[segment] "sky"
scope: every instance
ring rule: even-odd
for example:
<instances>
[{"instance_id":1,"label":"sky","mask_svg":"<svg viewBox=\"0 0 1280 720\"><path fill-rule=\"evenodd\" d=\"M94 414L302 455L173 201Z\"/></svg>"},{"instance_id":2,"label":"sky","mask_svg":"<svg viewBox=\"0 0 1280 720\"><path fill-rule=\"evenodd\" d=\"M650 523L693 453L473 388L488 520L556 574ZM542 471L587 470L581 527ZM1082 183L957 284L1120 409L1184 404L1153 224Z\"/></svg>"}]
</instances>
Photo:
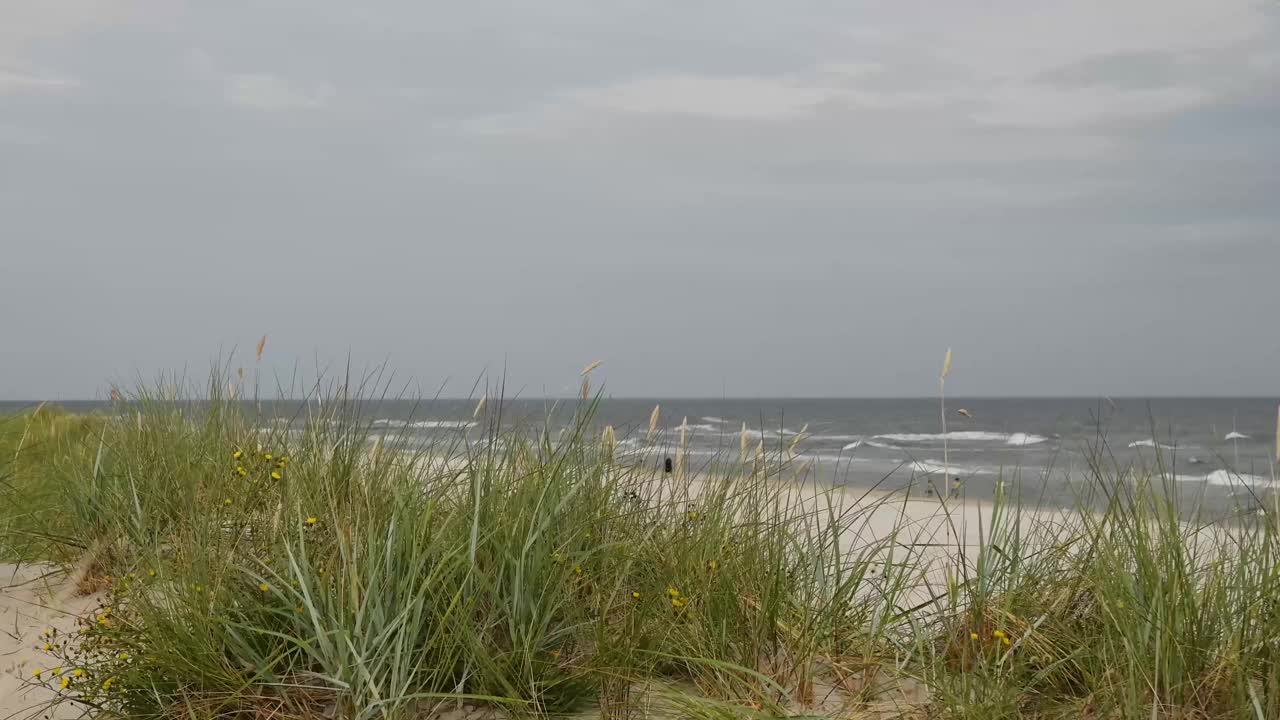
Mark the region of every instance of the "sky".
<instances>
[{"instance_id":1,"label":"sky","mask_svg":"<svg viewBox=\"0 0 1280 720\"><path fill-rule=\"evenodd\" d=\"M261 373L360 371L384 362L398 380L431 395L466 396L479 378L529 396L572 394L585 364L604 361L594 375L615 396L916 396L933 394L945 348L955 351L948 392L964 395L1277 395L1280 382L1280 5L1250 0L916 2L689 0L422 3L418 1L173 2L169 0L0 1L0 399L101 398L108 386L178 370L197 377L213 362L255 368L253 345L268 335Z\"/></svg>"}]
</instances>

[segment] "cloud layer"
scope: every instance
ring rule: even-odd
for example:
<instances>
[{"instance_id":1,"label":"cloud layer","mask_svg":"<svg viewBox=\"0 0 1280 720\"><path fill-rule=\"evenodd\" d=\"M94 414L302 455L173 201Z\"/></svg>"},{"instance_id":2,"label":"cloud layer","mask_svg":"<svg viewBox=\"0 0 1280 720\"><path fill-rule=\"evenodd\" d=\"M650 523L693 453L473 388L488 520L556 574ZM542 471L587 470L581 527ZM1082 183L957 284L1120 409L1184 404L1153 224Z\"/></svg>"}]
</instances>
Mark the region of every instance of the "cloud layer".
<instances>
[{"instance_id":1,"label":"cloud layer","mask_svg":"<svg viewBox=\"0 0 1280 720\"><path fill-rule=\"evenodd\" d=\"M24 311L10 320L0 397L93 394L106 377L191 365L270 330L280 357L385 358L430 386L507 363L513 384L551 393L586 358L609 357L617 394L927 394L939 348L951 345L974 363L956 378L957 393L1249 394L1273 388L1280 341L1273 328L1280 240L1280 20L1273 5L1247 0L950 3L880 2L598 3L570 0L524 6L480 2L445 8L415 3L196 4L85 2L9 4L0 10L0 208L7 244L0 299Z\"/></svg>"}]
</instances>

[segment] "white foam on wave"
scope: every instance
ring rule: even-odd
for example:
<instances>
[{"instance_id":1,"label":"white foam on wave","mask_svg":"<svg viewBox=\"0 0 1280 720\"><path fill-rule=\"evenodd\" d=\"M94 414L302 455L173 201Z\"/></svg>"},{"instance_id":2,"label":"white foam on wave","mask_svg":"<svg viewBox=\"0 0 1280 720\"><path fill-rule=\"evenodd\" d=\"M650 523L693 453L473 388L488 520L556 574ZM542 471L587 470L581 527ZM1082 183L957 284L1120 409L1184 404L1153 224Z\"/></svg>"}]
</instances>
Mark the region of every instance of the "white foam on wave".
<instances>
[{"instance_id":1,"label":"white foam on wave","mask_svg":"<svg viewBox=\"0 0 1280 720\"><path fill-rule=\"evenodd\" d=\"M998 442L1010 445L1023 446L1044 443L1048 438L1042 436L1021 432L1009 434L1005 433L982 431L953 431L955 432L929 434L925 433L913 433L885 434L874 436L878 439L885 440L896 443L923 443L947 441L974 442Z\"/></svg>"},{"instance_id":2,"label":"white foam on wave","mask_svg":"<svg viewBox=\"0 0 1280 720\"><path fill-rule=\"evenodd\" d=\"M477 423L471 421L453 420L430 420L410 421L381 418L373 421L372 424L376 426L395 427L403 428L408 427L422 429L463 429L474 427Z\"/></svg>"},{"instance_id":3,"label":"white foam on wave","mask_svg":"<svg viewBox=\"0 0 1280 720\"><path fill-rule=\"evenodd\" d=\"M1250 436L1236 431L1233 431L1224 436L1224 440L1228 441L1233 440L1245 440L1250 439Z\"/></svg>"},{"instance_id":4,"label":"white foam on wave","mask_svg":"<svg viewBox=\"0 0 1280 720\"><path fill-rule=\"evenodd\" d=\"M797 435L797 432L784 428L780 430L773 430L771 429L762 431L755 429L748 428L746 432L747 437L759 439L763 437L768 438L788 437Z\"/></svg>"},{"instance_id":5,"label":"white foam on wave","mask_svg":"<svg viewBox=\"0 0 1280 720\"><path fill-rule=\"evenodd\" d=\"M891 444L877 441L873 439L868 439L863 442L868 446L883 449L894 450L898 450L902 449Z\"/></svg>"},{"instance_id":6,"label":"white foam on wave","mask_svg":"<svg viewBox=\"0 0 1280 720\"><path fill-rule=\"evenodd\" d=\"M932 475L936 474L945 475L949 472L951 476L960 477L983 474L992 474L991 470L980 467L969 467L953 465L948 466L938 462L925 460L912 462L908 466L913 474Z\"/></svg>"},{"instance_id":7,"label":"white foam on wave","mask_svg":"<svg viewBox=\"0 0 1280 720\"><path fill-rule=\"evenodd\" d=\"M1007 445L1021 446L1038 444L1047 441L1046 437L1025 433L1011 433L1005 441Z\"/></svg>"},{"instance_id":8,"label":"white foam on wave","mask_svg":"<svg viewBox=\"0 0 1280 720\"><path fill-rule=\"evenodd\" d=\"M682 429L686 429L690 431L709 432L717 433L722 432L722 429L710 424L703 424L692 424L677 426L672 431L679 431Z\"/></svg>"},{"instance_id":9,"label":"white foam on wave","mask_svg":"<svg viewBox=\"0 0 1280 720\"><path fill-rule=\"evenodd\" d=\"M713 416L702 416L701 419L710 423L721 424L727 424L731 422L719 417Z\"/></svg>"},{"instance_id":10,"label":"white foam on wave","mask_svg":"<svg viewBox=\"0 0 1280 720\"><path fill-rule=\"evenodd\" d=\"M855 449L859 447L863 444L863 440L860 439L853 442L847 444L842 447L842 450L851 450Z\"/></svg>"},{"instance_id":11,"label":"white foam on wave","mask_svg":"<svg viewBox=\"0 0 1280 720\"><path fill-rule=\"evenodd\" d=\"M1167 445L1148 439L1128 443L1128 448L1138 448L1142 447L1149 448L1156 448L1170 450L1178 449L1176 445Z\"/></svg>"},{"instance_id":12,"label":"white foam on wave","mask_svg":"<svg viewBox=\"0 0 1280 720\"><path fill-rule=\"evenodd\" d=\"M1261 486L1272 486L1276 484L1271 478L1255 475L1238 473L1224 469L1220 469L1210 473L1198 479L1209 484L1229 487L1248 486L1252 487Z\"/></svg>"}]
</instances>

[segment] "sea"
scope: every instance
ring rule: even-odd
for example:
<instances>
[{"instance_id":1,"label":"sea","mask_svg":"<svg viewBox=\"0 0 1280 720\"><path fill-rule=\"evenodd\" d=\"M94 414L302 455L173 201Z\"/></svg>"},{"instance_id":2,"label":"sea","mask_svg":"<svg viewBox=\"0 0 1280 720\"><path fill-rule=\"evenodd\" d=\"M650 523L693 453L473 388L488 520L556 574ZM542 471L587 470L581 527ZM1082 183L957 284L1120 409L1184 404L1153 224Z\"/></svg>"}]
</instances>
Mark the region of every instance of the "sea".
<instances>
[{"instance_id":1,"label":"sea","mask_svg":"<svg viewBox=\"0 0 1280 720\"><path fill-rule=\"evenodd\" d=\"M1280 488L1275 469L1277 398L947 398L944 411L937 398L864 399L602 398L586 403L573 399L520 399L486 402L485 419L501 418L502 426L562 434L590 407L590 433L614 426L620 455L661 468L668 459L682 454L684 466L694 471L740 460L744 428L751 456L763 446L770 457L781 458L813 481L858 488L952 493L960 489L968 496L987 497L1000 490L1051 504L1075 503L1100 469L1111 478L1148 470L1183 497L1205 498L1214 506L1257 505ZM374 433L407 445L482 441L490 426L475 418L476 399L361 401L358 414ZM304 414L300 401L274 401L248 405L278 425L296 424ZM71 411L110 411L107 402L58 402ZM15 412L34 403L0 403L0 412ZM647 438L655 407L657 411L657 436Z\"/></svg>"}]
</instances>

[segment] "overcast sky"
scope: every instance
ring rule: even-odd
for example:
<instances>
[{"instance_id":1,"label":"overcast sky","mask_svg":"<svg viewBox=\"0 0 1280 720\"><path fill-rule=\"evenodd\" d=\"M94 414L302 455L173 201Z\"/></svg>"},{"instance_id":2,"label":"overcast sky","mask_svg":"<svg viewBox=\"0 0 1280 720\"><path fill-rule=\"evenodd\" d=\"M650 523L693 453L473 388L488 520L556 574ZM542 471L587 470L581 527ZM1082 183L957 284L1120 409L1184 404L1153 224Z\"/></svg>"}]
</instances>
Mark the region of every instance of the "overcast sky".
<instances>
[{"instance_id":1,"label":"overcast sky","mask_svg":"<svg viewBox=\"0 0 1280 720\"><path fill-rule=\"evenodd\" d=\"M931 394L945 347L956 351L949 391L972 395L1277 394L1280 380L1280 5L1242 0L859 2L541 0L537 2L173 2L0 0L0 399L100 397L107 382L178 368L197 372L234 347L251 366L253 344L266 332L268 367L386 360L400 378L462 396L484 371L531 395L572 393L578 369L594 359L613 395L847 396Z\"/></svg>"}]
</instances>

